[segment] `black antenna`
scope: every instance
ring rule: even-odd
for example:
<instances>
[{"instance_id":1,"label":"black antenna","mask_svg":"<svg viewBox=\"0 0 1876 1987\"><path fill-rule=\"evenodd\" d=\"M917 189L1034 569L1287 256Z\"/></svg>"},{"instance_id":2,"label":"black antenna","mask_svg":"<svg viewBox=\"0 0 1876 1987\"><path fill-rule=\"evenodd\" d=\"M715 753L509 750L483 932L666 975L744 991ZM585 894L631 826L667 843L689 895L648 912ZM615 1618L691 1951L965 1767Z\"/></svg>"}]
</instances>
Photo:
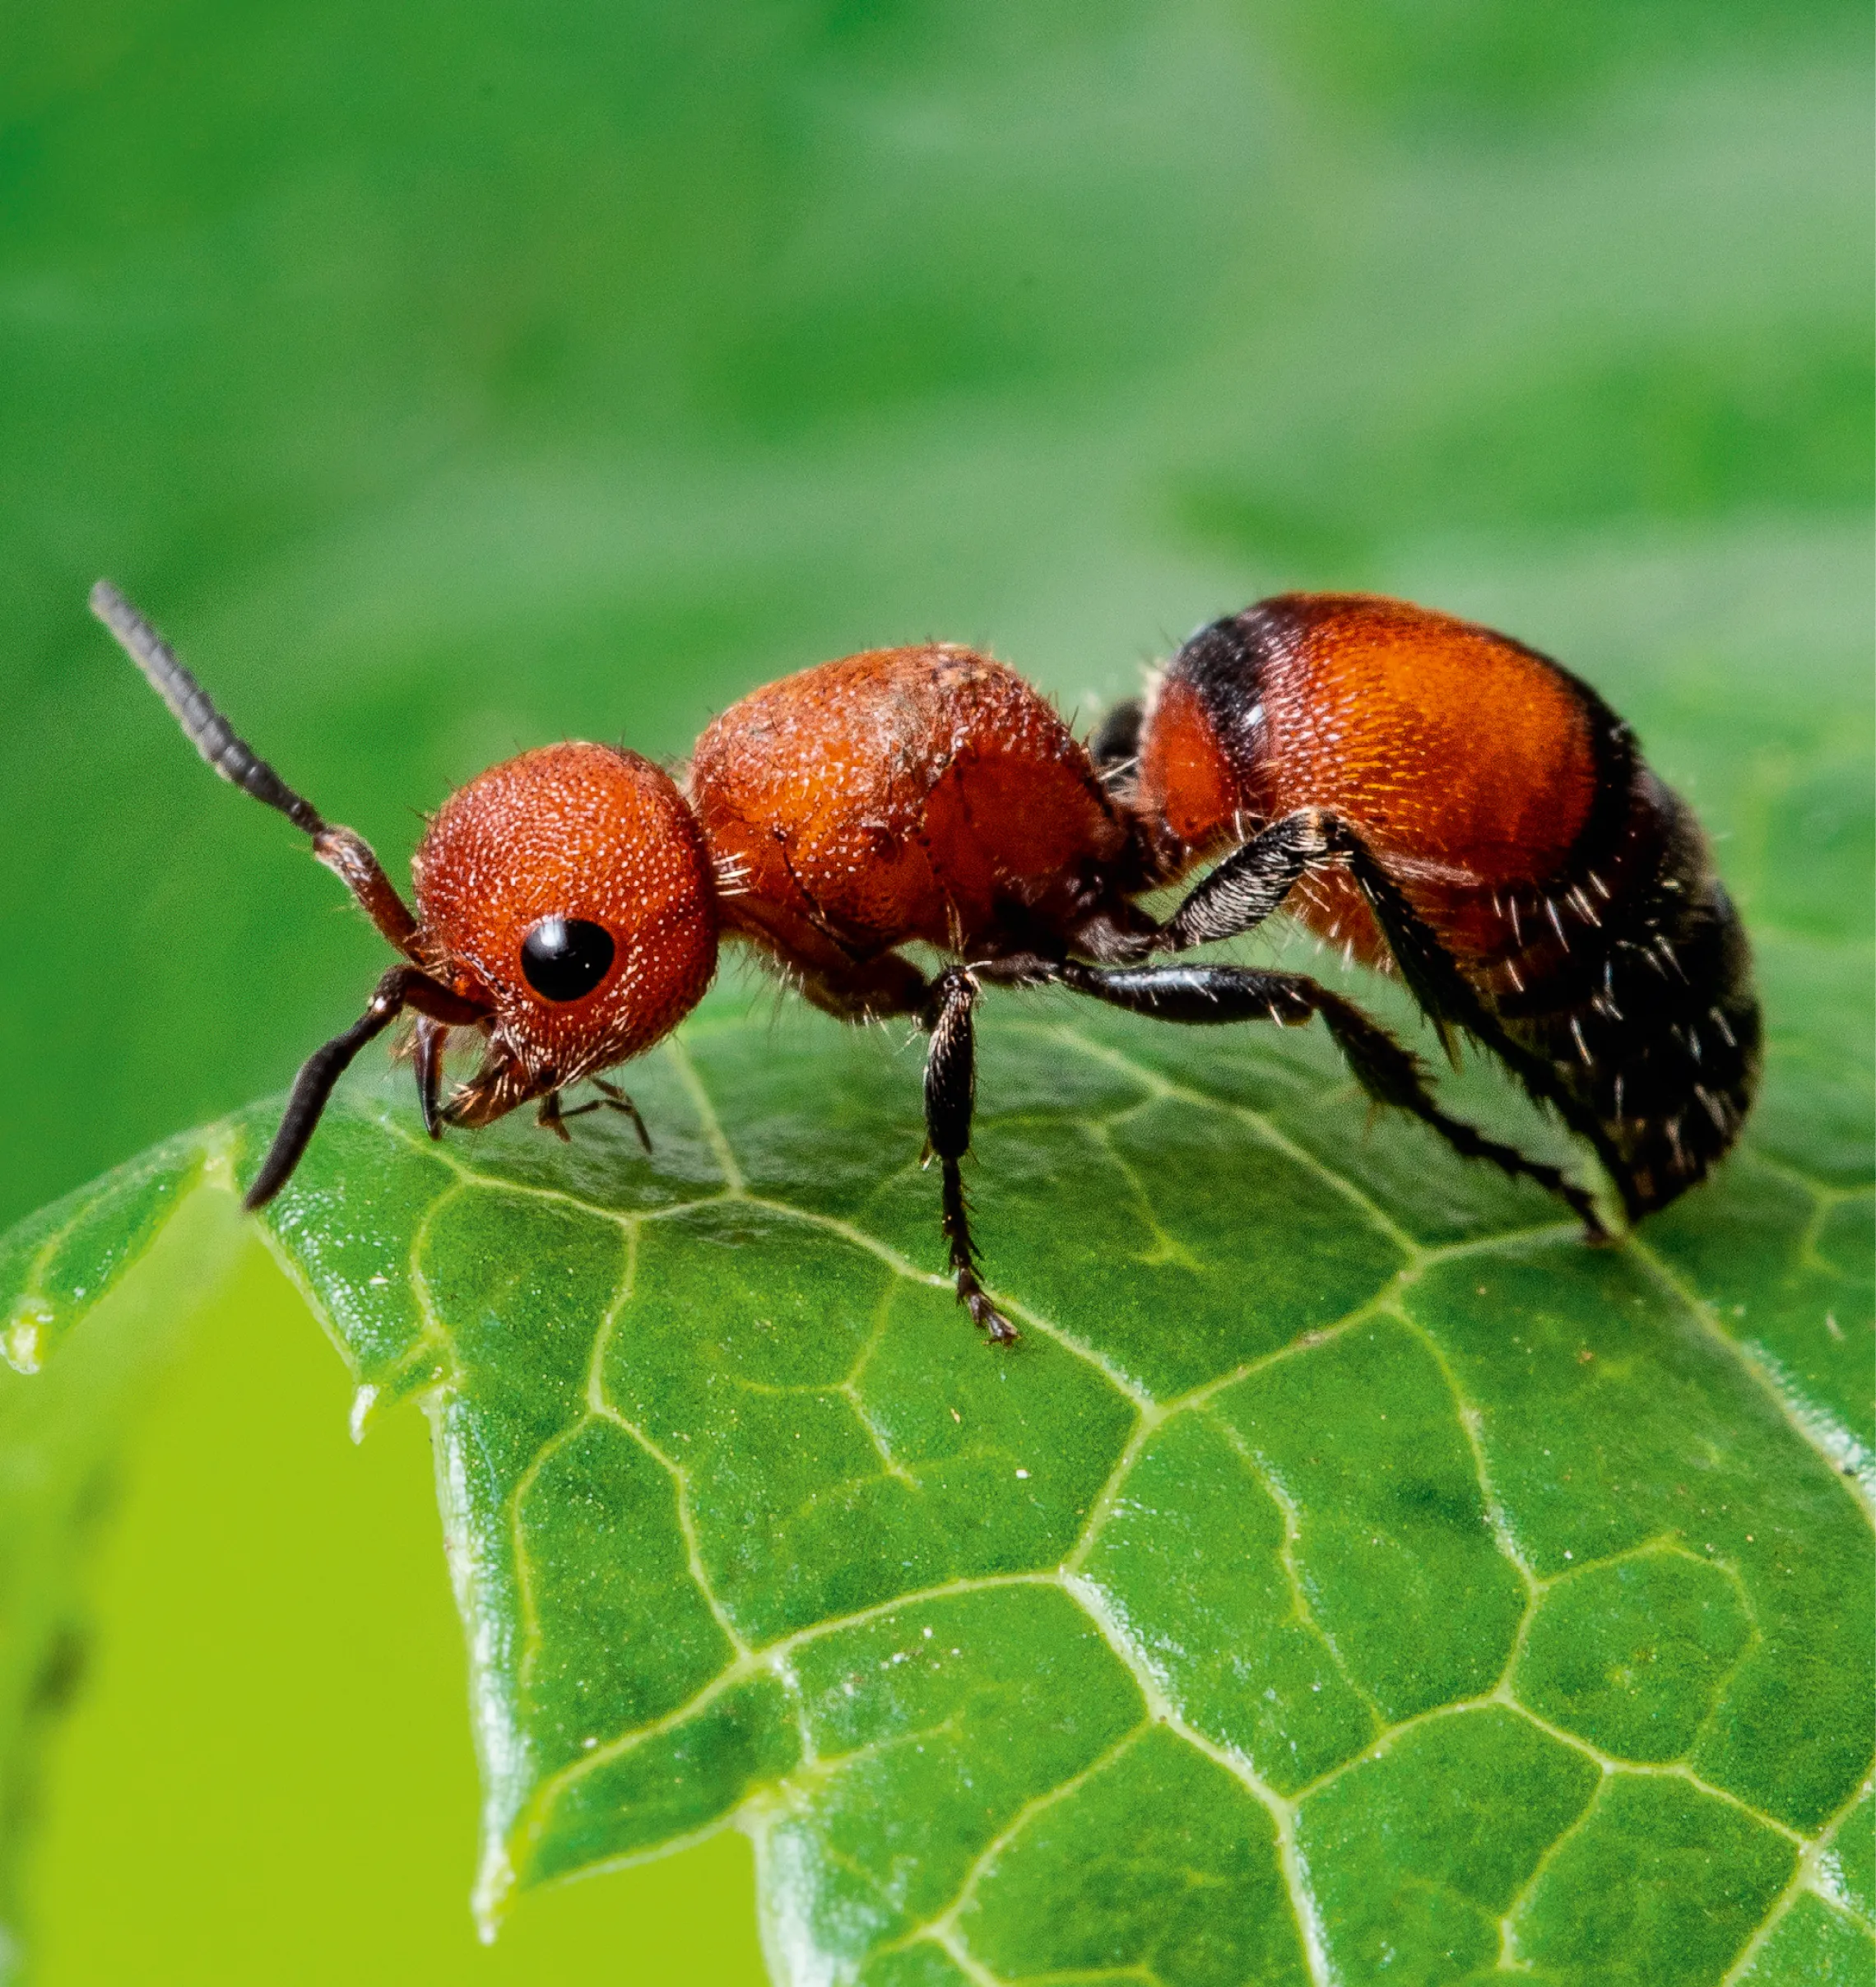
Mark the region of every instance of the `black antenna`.
<instances>
[{"instance_id":1,"label":"black antenna","mask_svg":"<svg viewBox=\"0 0 1876 1987\"><path fill-rule=\"evenodd\" d=\"M286 815L295 825L315 838L323 833L327 825L316 810L293 790L236 735L201 686L148 620L109 582L100 579L90 592L90 608L115 638L161 697L202 758L221 776Z\"/></svg>"},{"instance_id":2,"label":"black antenna","mask_svg":"<svg viewBox=\"0 0 1876 1987\"><path fill-rule=\"evenodd\" d=\"M417 963L417 922L365 842L349 828L328 823L239 736L161 636L114 586L100 579L89 595L91 610L121 644L176 717L185 734L215 773L281 813L312 838L314 857L339 877L386 940Z\"/></svg>"}]
</instances>

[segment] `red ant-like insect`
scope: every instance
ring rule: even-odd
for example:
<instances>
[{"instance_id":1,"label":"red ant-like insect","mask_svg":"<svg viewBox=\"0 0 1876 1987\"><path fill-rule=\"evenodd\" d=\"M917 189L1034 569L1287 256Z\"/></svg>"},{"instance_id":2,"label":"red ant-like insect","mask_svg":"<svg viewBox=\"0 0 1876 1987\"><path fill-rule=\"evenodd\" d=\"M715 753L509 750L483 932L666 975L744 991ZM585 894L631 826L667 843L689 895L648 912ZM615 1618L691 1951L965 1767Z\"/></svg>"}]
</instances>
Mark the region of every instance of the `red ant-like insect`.
<instances>
[{"instance_id":1,"label":"red ant-like insect","mask_svg":"<svg viewBox=\"0 0 1876 1987\"><path fill-rule=\"evenodd\" d=\"M924 1112L958 1298L993 1340L1016 1335L980 1282L960 1173L974 1107L973 1009L984 984L1055 987L1179 1024L1323 1020L1369 1097L1418 1117L1457 1151L1545 1186L1603 1237L1594 1198L1562 1173L1441 1111L1417 1059L1349 1000L1303 974L1156 958L1251 931L1288 901L1307 926L1371 965L1393 966L1445 1041L1470 1037L1595 1149L1634 1220L1699 1181L1735 1140L1758 1079L1760 1020L1744 932L1690 810L1645 767L1629 731L1589 687L1531 649L1470 623L1377 596L1285 595L1200 630L1175 656L1145 703L1121 706L1087 746L1014 671L966 648L938 645L872 652L827 663L757 690L713 721L698 743L685 792L662 769L626 750L573 742L522 753L456 791L429 825L414 858L415 913L353 831L328 824L241 741L150 624L103 582L91 601L217 773L288 815L400 954L359 1020L306 1062L246 1204L263 1205L290 1177L345 1066L406 1008L416 1016L411 1049L425 1127L481 1126L531 1101L547 1129L603 1104L638 1114L599 1074L652 1047L694 1006L713 977L720 935L748 942L816 1005L846 1020L909 1016L929 1033ZM444 1099L442 1055L451 1028L480 1035L481 1066ZM1219 858L1164 923L1140 899ZM917 941L951 961L929 979L900 949ZM561 1093L584 1079L602 1098L564 1111Z\"/></svg>"}]
</instances>

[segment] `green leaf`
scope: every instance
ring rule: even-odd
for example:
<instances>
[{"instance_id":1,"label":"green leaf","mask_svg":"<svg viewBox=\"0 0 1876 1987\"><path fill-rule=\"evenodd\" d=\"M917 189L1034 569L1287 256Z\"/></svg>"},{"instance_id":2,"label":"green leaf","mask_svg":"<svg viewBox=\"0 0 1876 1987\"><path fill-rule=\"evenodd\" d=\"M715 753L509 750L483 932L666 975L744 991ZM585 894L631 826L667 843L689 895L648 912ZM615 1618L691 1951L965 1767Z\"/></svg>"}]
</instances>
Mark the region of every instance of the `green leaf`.
<instances>
[{"instance_id":1,"label":"green leaf","mask_svg":"<svg viewBox=\"0 0 1876 1987\"><path fill-rule=\"evenodd\" d=\"M987 1005L974 1193L990 1270L1026 1331L1007 1357L980 1344L942 1281L933 1183L917 1169L916 1047L721 996L629 1076L658 1148L587 1120L566 1149L519 1121L431 1145L398 1079L365 1075L347 1088L265 1233L357 1376L356 1423L408 1396L431 1415L449 1555L468 1632L485 1799L478 1906L491 1922L517 1888L656 1852L732 1822L756 1841L769 1953L783 1978L901 1983L1124 1975L1185 1980L1473 1981L1506 1967L1553 1982L1864 1980L1876 1954L1872 1758L1871 1041L1867 684L1841 638L1847 597L1836 554L1793 573L1823 601L1802 674L1764 670L1771 568L1730 638L1709 615L1682 665L1646 586L1613 568L1661 661L1625 694L1663 768L1698 795L1753 931L1769 1026L1766 1089L1742 1147L1717 1177L1615 1249L1588 1250L1535 1191L1461 1164L1411 1123L1376 1123L1316 1032L1161 1030L1036 995ZM269 1105L152 1154L0 1242L0 1337L21 1374L0 1373L6 1456L0 1743L16 1808L69 1663L78 1553L144 1331L182 1307L178 1264L225 1245L230 1186L273 1128ZM1485 1070L1442 1079L1458 1111L1562 1151ZM1679 598L1722 587L1720 566L1687 554ZM1411 1029L1391 990L1364 979L1361 997Z\"/></svg>"},{"instance_id":2,"label":"green leaf","mask_svg":"<svg viewBox=\"0 0 1876 1987\"><path fill-rule=\"evenodd\" d=\"M657 1154L604 1125L563 1149L521 1122L433 1146L388 1078L347 1090L267 1227L357 1375L356 1423L411 1395L431 1417L450 1558L468 1632L485 1801L478 1908L492 1924L513 1889L655 1851L733 1820L755 1838L769 1955L782 1978L901 1983L1125 1975L1170 1982L1474 1979L1510 1964L1549 1981L1795 1980L1870 1957L1871 1525L1846 1465L1869 1467L1868 1292L1824 1245L1869 1193L1748 1146L1719 1186L1619 1248L1589 1249L1539 1194L1462 1166L1411 1124L1377 1126L1312 1033L1163 1031L1040 996L989 1005L974 1187L989 1261L1026 1335L1008 1355L979 1343L942 1281L931 1182L917 1167L915 1064L895 1043L809 1017L711 1010L632 1072ZM9 1351L30 1365L82 1319L193 1179L246 1174L272 1128L267 1106L112 1177L10 1239ZM1516 1107L1474 1078L1468 1105L1505 1118ZM1789 1356L1796 1305L1824 1344Z\"/></svg>"},{"instance_id":3,"label":"green leaf","mask_svg":"<svg viewBox=\"0 0 1876 1987\"><path fill-rule=\"evenodd\" d=\"M0 1980L8 1979L17 1943L7 1929L20 1920L18 1858L39 1806L39 1749L49 1721L69 1701L84 1674L87 1620L81 1576L86 1551L114 1503L117 1454L145 1390L170 1353L192 1303L239 1241L239 1216L226 1195L190 1193L201 1175L204 1142L192 1137L162 1147L0 1237L0 1345L12 1371L0 1369ZM84 1328L44 1374L38 1371L42 1353L81 1320Z\"/></svg>"},{"instance_id":4,"label":"green leaf","mask_svg":"<svg viewBox=\"0 0 1876 1987\"><path fill-rule=\"evenodd\" d=\"M269 756L396 865L448 784L522 741L618 736L677 754L749 685L827 654L926 631L990 641L1070 703L1126 693L1155 642L1261 593L1302 583L1402 592L1507 627L1593 676L1694 799L1749 910L1772 1030L1748 1149L1617 1258L1507 1238L1552 1218L1461 1174L1411 1132L1368 1135L1330 1061L1306 1039L1224 1047L1097 1030L1065 1010L1012 1005L989 1018L988 1119L974 1186L997 1277L1151 1395L1158 1409L1233 1363L1289 1349L1239 1387L1153 1427L1098 1370L1038 1328L1003 1363L972 1346L953 1307L806 1216L831 1214L925 1273L936 1266L928 1183L912 1177L916 1058L811 1028L740 1034L720 1019L690 1045L747 1179L790 1209L753 1244L699 1215L638 1221L624 1351L643 1433L686 1472L608 1424L562 1437L517 1506L550 1557L477 1513L476 1465L513 1474L518 1456L573 1411L555 1335L597 1330L549 1292L499 1288L513 1195L467 1187L419 1233L438 1191L352 1092L349 1187L303 1213L289 1258L356 1366L423 1390L422 1337L465 1389L443 1451L462 1464L455 1560L485 1632L483 1726L521 1815L568 1744L646 1736L565 1782L553 1837L567 1863L736 1812L801 1853L767 1893L804 1951L845 1908L829 1866L775 1823L779 1676L652 1730L733 1645L689 1577L704 1547L710 1593L745 1641L955 1564L1048 1567L1091 1534L1071 1623L1091 1608L1197 1743L1155 1730L1035 1811L953 1921L1002 1971L1283 1977L1307 1881L1338 1978L1451 1978L1489 1966L1511 1866L1572 1799L1572 1739L1628 1762L1554 1844L1512 1916L1532 1969L1766 1983L1871 1975L1871 1820L1790 1822L1804 1843L1789 1901L1753 1917L1764 1869L1658 1804L1639 1825L1614 1804L1689 1755L1744 1799L1754 1750L1823 1785L1868 1706L1832 1674L1869 1596L1830 1469L1868 1465L1870 1395L1868 26L1843 4L375 10L42 8L6 68L8 1215L144 1143L272 1085L352 1011L380 962L327 879L233 794L216 792L81 612L101 565L146 594L185 652ZM4 1260L8 1344L23 1363L73 1334L36 1377L0 1372L0 1859L17 1853L35 1740L68 1692L117 1436L232 1221L222 1179L238 1149L217 1130L22 1232ZM661 1061L658 1166L584 1138L571 1155L518 1128L438 1163L657 1213L716 1191L721 1174ZM889 1293L887 1329L855 1392L766 1396L750 1321L852 1343L852 1308ZM617 1222L528 1205L589 1287L632 1245ZM227 1871L173 1942L191 1978L227 1970ZM379 1973L410 1864L385 1873L370 1914L343 1920ZM872 1978L957 1980L930 1939L871 1962ZM1498 1657L1521 1711L1446 1711ZM66 1895L120 1879L72 1830ZM1308 1855L1274 1858L1276 1803L1293 1802ZM1131 1065L1213 1100L1144 1105ZM1069 1688L1019 1635L1017 1680ZM151 1636L187 1642L190 1609L169 1595ZM330 1873L317 1825L279 1852ZM800 1813L847 1769L787 1782Z\"/></svg>"}]
</instances>

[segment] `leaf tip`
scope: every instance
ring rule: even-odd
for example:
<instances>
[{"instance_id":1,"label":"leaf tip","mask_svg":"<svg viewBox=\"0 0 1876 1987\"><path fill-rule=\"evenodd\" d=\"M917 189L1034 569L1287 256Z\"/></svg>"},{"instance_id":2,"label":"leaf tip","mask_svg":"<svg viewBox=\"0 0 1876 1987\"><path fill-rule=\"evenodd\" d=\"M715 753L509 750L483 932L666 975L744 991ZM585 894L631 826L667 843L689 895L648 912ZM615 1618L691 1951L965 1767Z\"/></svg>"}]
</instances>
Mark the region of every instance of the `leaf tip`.
<instances>
[{"instance_id":1,"label":"leaf tip","mask_svg":"<svg viewBox=\"0 0 1876 1987\"><path fill-rule=\"evenodd\" d=\"M497 1840L488 1843L470 1903L479 1941L485 1946L492 1946L497 1938L515 1883L513 1866L504 1844Z\"/></svg>"},{"instance_id":2,"label":"leaf tip","mask_svg":"<svg viewBox=\"0 0 1876 1987\"><path fill-rule=\"evenodd\" d=\"M350 1436L355 1445L362 1444L368 1431L372 1414L379 1397L379 1387L371 1384L362 1384L355 1390L348 1418Z\"/></svg>"},{"instance_id":3,"label":"leaf tip","mask_svg":"<svg viewBox=\"0 0 1876 1987\"><path fill-rule=\"evenodd\" d=\"M3 1335L0 1335L0 1353L12 1369L23 1375L35 1375L43 1365L48 1330L57 1323L56 1314L49 1305L38 1298L22 1298L7 1319Z\"/></svg>"}]
</instances>

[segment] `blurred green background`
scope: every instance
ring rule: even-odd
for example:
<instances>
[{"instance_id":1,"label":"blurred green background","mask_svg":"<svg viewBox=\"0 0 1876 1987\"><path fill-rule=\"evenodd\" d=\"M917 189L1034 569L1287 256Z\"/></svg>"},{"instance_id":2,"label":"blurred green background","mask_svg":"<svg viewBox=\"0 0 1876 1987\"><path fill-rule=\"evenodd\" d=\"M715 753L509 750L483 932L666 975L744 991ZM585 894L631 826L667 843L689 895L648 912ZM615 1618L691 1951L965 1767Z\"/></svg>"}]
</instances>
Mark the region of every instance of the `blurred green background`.
<instances>
[{"instance_id":1,"label":"blurred green background","mask_svg":"<svg viewBox=\"0 0 1876 1987\"><path fill-rule=\"evenodd\" d=\"M1762 657L1769 701L1855 677L1869 640L1870 30L1864 6L1442 0L520 7L5 0L0 9L0 1223L167 1133L273 1089L359 1009L379 949L286 826L213 782L82 608L100 572L146 606L259 749L400 870L426 809L491 759L558 736L610 737L677 757L712 712L763 679L856 647L938 635L989 645L1079 705L1123 692L1195 622L1287 584L1377 586L1489 619L1560 654L1672 740L1664 767L1724 824L1727 758L1691 723L1704 657ZM492 1955L474 1948L466 1909L475 1797L455 1632L416 1416L348 1445L343 1372L258 1259L215 1301L146 1422L101 1564L90 1686L56 1745L33 1884L45 1981L757 1980L746 1855L736 1838L527 1901ZM1845 712L1846 751L1867 764L1869 713Z\"/></svg>"}]
</instances>

